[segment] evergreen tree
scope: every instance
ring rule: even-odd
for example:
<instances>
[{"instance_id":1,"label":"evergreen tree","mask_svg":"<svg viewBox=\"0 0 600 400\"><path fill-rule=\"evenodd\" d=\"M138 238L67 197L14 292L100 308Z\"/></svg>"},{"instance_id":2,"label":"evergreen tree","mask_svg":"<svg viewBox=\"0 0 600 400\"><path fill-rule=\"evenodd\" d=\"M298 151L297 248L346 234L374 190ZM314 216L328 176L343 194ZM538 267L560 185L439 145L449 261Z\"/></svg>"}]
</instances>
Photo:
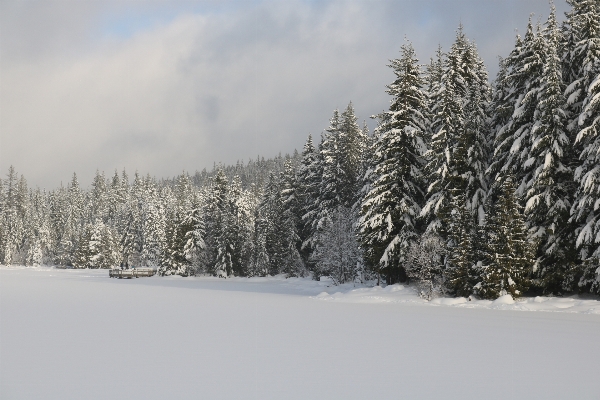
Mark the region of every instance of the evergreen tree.
<instances>
[{"instance_id":1,"label":"evergreen tree","mask_svg":"<svg viewBox=\"0 0 600 400\"><path fill-rule=\"evenodd\" d=\"M600 4L592 0L569 0L572 7L563 26L564 36L563 65L565 72L565 79L568 86L565 93L568 98L567 104L570 118L568 128L574 140L579 157L574 176L578 186L571 213L571 221L576 224L577 239L576 244L579 251L579 258L584 261L581 266L581 277L577 283L581 290L599 291L596 279L596 265L600 264L600 200L600 117L600 35Z\"/></svg>"},{"instance_id":2,"label":"evergreen tree","mask_svg":"<svg viewBox=\"0 0 600 400\"><path fill-rule=\"evenodd\" d=\"M89 261L88 266L91 268L112 268L118 263L118 250L112 230L100 220L97 220L93 227L92 234L89 243Z\"/></svg>"},{"instance_id":3,"label":"evergreen tree","mask_svg":"<svg viewBox=\"0 0 600 400\"><path fill-rule=\"evenodd\" d=\"M468 202L464 193L459 193L452 196L451 210L449 228L449 238L447 246L448 258L445 271L445 285L452 293L458 296L467 297L473 294L473 289L477 282L478 278L478 262L481 257L477 252L477 223L467 206Z\"/></svg>"},{"instance_id":4,"label":"evergreen tree","mask_svg":"<svg viewBox=\"0 0 600 400\"><path fill-rule=\"evenodd\" d=\"M575 136L579 129L578 124L579 116L583 109L583 103L586 98L588 89L600 71L599 61L600 57L600 6L597 0L566 0L572 7L566 15L562 28L560 53L563 70L563 78L567 86L565 93L569 118L568 130Z\"/></svg>"},{"instance_id":5,"label":"evergreen tree","mask_svg":"<svg viewBox=\"0 0 600 400\"><path fill-rule=\"evenodd\" d=\"M104 172L100 173L97 169L92 185L92 190L90 194L91 205L90 210L89 221L94 221L97 217L107 222L108 212L108 201L107 197L108 191L107 184Z\"/></svg>"},{"instance_id":6,"label":"evergreen tree","mask_svg":"<svg viewBox=\"0 0 600 400\"><path fill-rule=\"evenodd\" d=\"M446 250L444 241L437 234L431 233L425 233L416 242L412 242L408 251L406 268L408 277L413 280L416 280L420 288L420 296L430 301L436 293L442 290L442 279L445 254Z\"/></svg>"},{"instance_id":7,"label":"evergreen tree","mask_svg":"<svg viewBox=\"0 0 600 400\"><path fill-rule=\"evenodd\" d=\"M315 263L315 278L325 276L331 277L335 285L355 280L358 276L357 272L361 270L362 259L358 241L354 229L354 214L351 209L340 205L332 214L329 222L319 231L317 245L312 255L313 260Z\"/></svg>"},{"instance_id":8,"label":"evergreen tree","mask_svg":"<svg viewBox=\"0 0 600 400\"><path fill-rule=\"evenodd\" d=\"M142 263L147 266L154 267L158 266L165 250L167 238L166 234L167 228L167 216L165 204L168 204L172 196L171 191L167 188L158 188L153 184L148 184L147 189L146 201L142 205L140 213L143 217L140 222L142 223L141 229L135 231L135 238L134 243L141 243L142 246L140 255Z\"/></svg>"},{"instance_id":9,"label":"evergreen tree","mask_svg":"<svg viewBox=\"0 0 600 400\"><path fill-rule=\"evenodd\" d=\"M6 182L4 206L2 212L2 223L1 221L2 233L0 231L2 263L9 266L19 259L19 254L20 246L23 236L24 230L23 219L21 213L22 206L19 203L19 189L18 176L13 166L10 166L8 173Z\"/></svg>"},{"instance_id":10,"label":"evergreen tree","mask_svg":"<svg viewBox=\"0 0 600 400\"><path fill-rule=\"evenodd\" d=\"M351 208L358 199L362 181L363 163L363 158L366 148L368 137L363 130L359 127L352 102L350 102L347 107L341 115L339 127L339 136L336 150L339 155L336 158L338 162L337 168L341 171L337 183L340 203L345 207Z\"/></svg>"},{"instance_id":11,"label":"evergreen tree","mask_svg":"<svg viewBox=\"0 0 600 400\"><path fill-rule=\"evenodd\" d=\"M500 71L505 74L501 81L497 81L494 106L500 106L497 110L503 114L496 113L493 119L494 135L494 152L489 170L493 181L499 185L505 176L514 176L519 198L523 198L526 190L526 184L531 174L531 167L528 162L531 143L531 130L534 124L534 115L536 110L538 93L540 89L544 66L544 39L540 32L535 33L530 19L524 39L517 37L515 47L508 57L503 61L505 72L501 67ZM510 118L506 118L512 106Z\"/></svg>"},{"instance_id":12,"label":"evergreen tree","mask_svg":"<svg viewBox=\"0 0 600 400\"><path fill-rule=\"evenodd\" d=\"M214 254L209 267L212 273L216 276L225 278L233 276L233 257L234 245L231 233L231 223L232 219L228 194L228 181L223 170L219 170L213 181L209 210L212 214L210 232L214 238Z\"/></svg>"},{"instance_id":13,"label":"evergreen tree","mask_svg":"<svg viewBox=\"0 0 600 400\"><path fill-rule=\"evenodd\" d=\"M452 58L448 55L444 61L444 67L439 86L439 92L433 95L437 100L437 104L430 104L431 122L431 146L426 154L427 161L426 172L429 177L429 184L427 192L427 201L420 214L428 224L427 230L440 234L443 238L447 238L452 199L452 193L458 189L458 192L466 190L464 180L459 174L457 167L456 148L464 123L463 100L456 84L463 85L463 80L459 72L450 70L460 64L458 60L460 56L459 51L465 47L462 43L465 39L460 31L451 52Z\"/></svg>"},{"instance_id":14,"label":"evergreen tree","mask_svg":"<svg viewBox=\"0 0 600 400\"><path fill-rule=\"evenodd\" d=\"M515 193L516 189L511 179L505 179L500 188L497 201L489 214L486 225L487 253L488 259L486 265L481 268L480 281L475 287L476 294L484 298L493 299L508 293L514 298L522 296L529 286L529 278L534 262L533 247L529 240L527 229L521 207Z\"/></svg>"},{"instance_id":15,"label":"evergreen tree","mask_svg":"<svg viewBox=\"0 0 600 400\"><path fill-rule=\"evenodd\" d=\"M163 276L173 275L188 276L193 274L190 261L186 256L186 246L188 243L188 232L193 232L194 227L189 224L192 221L186 220L186 216L181 208L176 208L170 216L166 231L166 239L165 248L162 254L160 267L158 269L158 273Z\"/></svg>"},{"instance_id":16,"label":"evergreen tree","mask_svg":"<svg viewBox=\"0 0 600 400\"><path fill-rule=\"evenodd\" d=\"M259 205L260 218L262 219L264 225L266 237L266 248L268 253L269 265L269 275L275 275L280 273L286 251L286 244L284 241L284 209L282 197L281 182L273 173L271 173L261 201Z\"/></svg>"},{"instance_id":17,"label":"evergreen tree","mask_svg":"<svg viewBox=\"0 0 600 400\"><path fill-rule=\"evenodd\" d=\"M554 292L572 289L564 286L565 271L574 260L574 248L572 230L568 223L574 189L573 172L569 167L569 161L571 145L566 128L566 118L564 92L560 60L558 56L559 34L553 7L544 31L544 69L542 81L536 97L535 121L531 130L531 147L524 166L531 169L530 179L526 182L527 190L525 197L525 212L532 235L538 239L540 245L538 252L539 263L537 274L542 279L544 290Z\"/></svg>"},{"instance_id":18,"label":"evergreen tree","mask_svg":"<svg viewBox=\"0 0 600 400\"><path fill-rule=\"evenodd\" d=\"M79 233L75 243L75 247L72 253L69 257L69 264L75 268L88 268L90 259L90 250L89 246L91 239L93 231L93 225L88 223L81 229Z\"/></svg>"},{"instance_id":19,"label":"evergreen tree","mask_svg":"<svg viewBox=\"0 0 600 400\"><path fill-rule=\"evenodd\" d=\"M267 276L269 272L269 267L270 263L269 258L266 241L268 224L267 221L259 216L256 219L254 242L254 248L252 265L248 276Z\"/></svg>"},{"instance_id":20,"label":"evergreen tree","mask_svg":"<svg viewBox=\"0 0 600 400\"><path fill-rule=\"evenodd\" d=\"M300 238L298 235L295 216L290 209L285 209L282 216L282 237L283 251L281 268L281 272L286 273L288 277L304 277L307 272L299 251L298 246L300 242Z\"/></svg>"},{"instance_id":21,"label":"evergreen tree","mask_svg":"<svg viewBox=\"0 0 600 400\"><path fill-rule=\"evenodd\" d=\"M302 217L300 235L302 242L302 254L307 261L314 246L314 236L316 224L319 201L319 191L322 174L322 165L320 155L313 146L312 136L310 134L303 149L301 162L298 171L298 184L299 188L298 195L298 201L300 204Z\"/></svg>"},{"instance_id":22,"label":"evergreen tree","mask_svg":"<svg viewBox=\"0 0 600 400\"><path fill-rule=\"evenodd\" d=\"M396 76L395 81L389 85L387 91L392 97L390 110L379 115L379 125L377 129L377 140L373 157L373 181L361 207L361 216L359 222L359 230L367 264L378 272L383 272L388 282L393 283L399 279L404 280L405 271L403 266L410 243L418 237L417 217L423 204L425 183L423 178L426 121L424 115L426 100L422 88L423 82L414 50L411 44L402 46L400 59L392 60L390 65Z\"/></svg>"},{"instance_id":23,"label":"evergreen tree","mask_svg":"<svg viewBox=\"0 0 600 400\"><path fill-rule=\"evenodd\" d=\"M572 220L579 222L578 234L576 244L580 251L580 257L585 260L582 267L582 277L578 283L581 289L588 289L600 294L600 286L597 282L600 278L596 266L600 264L600 73L588 88L588 96L584 102L585 106L580 118L582 128L579 132L576 139L583 149L580 156L582 165L575 170L575 178L579 184L576 195L576 199L572 209ZM598 274L597 280L594 282L594 274Z\"/></svg>"}]
</instances>

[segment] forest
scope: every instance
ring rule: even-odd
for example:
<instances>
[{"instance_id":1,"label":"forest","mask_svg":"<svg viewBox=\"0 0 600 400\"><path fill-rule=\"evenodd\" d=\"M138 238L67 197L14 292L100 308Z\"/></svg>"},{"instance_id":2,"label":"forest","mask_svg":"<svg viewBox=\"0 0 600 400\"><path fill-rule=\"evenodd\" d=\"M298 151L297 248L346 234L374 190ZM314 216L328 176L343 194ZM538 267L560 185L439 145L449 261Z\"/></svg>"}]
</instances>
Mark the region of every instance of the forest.
<instances>
[{"instance_id":1,"label":"forest","mask_svg":"<svg viewBox=\"0 0 600 400\"><path fill-rule=\"evenodd\" d=\"M273 275L328 277L335 284L355 282L379 284L414 283L426 299L441 295L495 299L502 295L590 293L600 294L600 0L567 0L572 7L560 24L553 6L545 23L534 23L530 17L525 33L516 37L513 50L500 60L499 72L492 82L474 42L466 37L461 25L449 50L438 48L434 58L422 64L408 40L401 46L399 57L388 63L396 78L386 87L390 98L389 108L377 116L374 133L360 123L351 101L344 110L336 110L319 138L308 137L302 151L267 159L261 157L232 165L216 165L211 169L166 179L115 171L112 176L98 170L89 190L81 186L75 173L68 184L49 191L28 187L27 180L11 166L5 179L0 179L0 262L4 265L53 265L77 268L154 267L160 275L268 276Z\"/></svg>"}]
</instances>

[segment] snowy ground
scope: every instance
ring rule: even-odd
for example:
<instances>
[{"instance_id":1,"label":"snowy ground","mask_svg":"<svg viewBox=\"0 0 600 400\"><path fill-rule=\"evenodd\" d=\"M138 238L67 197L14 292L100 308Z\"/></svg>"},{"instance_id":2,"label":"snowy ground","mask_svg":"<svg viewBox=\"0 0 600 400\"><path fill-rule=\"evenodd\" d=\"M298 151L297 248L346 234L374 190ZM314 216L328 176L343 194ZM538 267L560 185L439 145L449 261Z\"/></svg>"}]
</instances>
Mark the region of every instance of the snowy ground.
<instances>
[{"instance_id":1,"label":"snowy ground","mask_svg":"<svg viewBox=\"0 0 600 400\"><path fill-rule=\"evenodd\" d=\"M600 302L591 298L535 298L514 302L507 298L494 302L440 299L427 303L417 297L412 289L398 285L382 288L327 287L325 282L283 278L235 279L157 277L128 280L109 279L107 270L59 270L48 268L0 267L0 399L442 399L575 399L600 399Z\"/></svg>"}]
</instances>

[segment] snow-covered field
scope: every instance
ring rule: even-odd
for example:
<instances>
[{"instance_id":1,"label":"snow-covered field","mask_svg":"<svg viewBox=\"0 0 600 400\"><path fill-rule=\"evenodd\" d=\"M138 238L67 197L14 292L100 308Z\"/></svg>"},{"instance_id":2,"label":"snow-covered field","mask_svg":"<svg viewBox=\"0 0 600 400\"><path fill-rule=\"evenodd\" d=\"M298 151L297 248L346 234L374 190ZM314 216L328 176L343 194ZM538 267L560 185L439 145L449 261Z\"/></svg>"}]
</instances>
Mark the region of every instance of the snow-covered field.
<instances>
[{"instance_id":1,"label":"snow-covered field","mask_svg":"<svg viewBox=\"0 0 600 400\"><path fill-rule=\"evenodd\" d=\"M327 287L325 282L279 278L236 279L157 277L128 280L109 279L107 270L58 270L50 268L0 267L0 399L447 399L600 399L600 302L591 298L535 298L516 301L506 298L492 302L457 299L437 299L429 303L418 298L412 288L395 285L384 288Z\"/></svg>"}]
</instances>

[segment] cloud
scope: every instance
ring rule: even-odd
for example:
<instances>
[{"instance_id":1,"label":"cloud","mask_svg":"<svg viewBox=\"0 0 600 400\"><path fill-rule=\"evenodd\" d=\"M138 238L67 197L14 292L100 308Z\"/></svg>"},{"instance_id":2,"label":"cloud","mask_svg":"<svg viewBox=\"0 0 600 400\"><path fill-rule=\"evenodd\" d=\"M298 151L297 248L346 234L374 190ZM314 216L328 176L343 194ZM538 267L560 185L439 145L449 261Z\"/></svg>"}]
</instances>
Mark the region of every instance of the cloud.
<instances>
[{"instance_id":1,"label":"cloud","mask_svg":"<svg viewBox=\"0 0 600 400\"><path fill-rule=\"evenodd\" d=\"M506 54L512 46L515 27L524 28L530 11L547 12L547 2L365 2L328 1L310 2L293 0L284 2L224 3L173 3L127 3L129 8L109 2L2 3L2 41L0 45L0 168L5 171L12 163L32 184L52 188L68 180L74 170L80 175L80 182L89 183L96 168L110 173L117 167L163 177L213 166L213 162L231 163L261 155L270 156L301 147L309 131L317 136L326 125L333 109L353 101L362 120L388 106L385 86L393 78L386 61L396 56L405 36L413 41L422 60L432 55L439 42L447 49L461 20L494 72L497 54Z\"/></svg>"}]
</instances>

